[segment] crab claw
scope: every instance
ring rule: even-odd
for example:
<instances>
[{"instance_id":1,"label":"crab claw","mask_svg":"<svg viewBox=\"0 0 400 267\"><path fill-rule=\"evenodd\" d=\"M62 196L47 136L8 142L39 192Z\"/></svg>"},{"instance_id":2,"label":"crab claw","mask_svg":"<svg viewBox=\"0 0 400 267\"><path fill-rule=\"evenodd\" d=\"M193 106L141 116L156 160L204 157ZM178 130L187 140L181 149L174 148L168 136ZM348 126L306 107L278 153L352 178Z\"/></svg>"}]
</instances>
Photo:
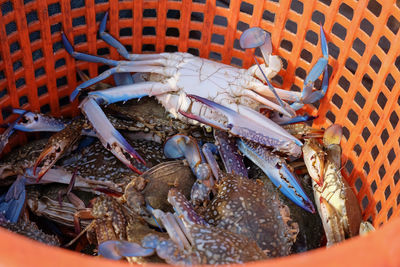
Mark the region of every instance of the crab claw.
<instances>
[{"instance_id":1,"label":"crab claw","mask_svg":"<svg viewBox=\"0 0 400 267\"><path fill-rule=\"evenodd\" d=\"M192 223L204 225L208 225L208 223L200 216L196 213L192 205L191 204L182 193L175 188L171 188L168 193L168 202L173 206L176 213L177 213L178 217L182 217L183 221L187 223Z\"/></svg>"},{"instance_id":2,"label":"crab claw","mask_svg":"<svg viewBox=\"0 0 400 267\"><path fill-rule=\"evenodd\" d=\"M15 114L21 114L22 117L20 122L15 125L15 129L21 131L28 132L45 131L52 132L56 132L60 131L65 128L66 124L63 120L54 118L43 114L31 112L20 109L14 109L11 111Z\"/></svg>"},{"instance_id":3,"label":"crab claw","mask_svg":"<svg viewBox=\"0 0 400 267\"><path fill-rule=\"evenodd\" d=\"M227 131L231 134L269 147L273 147L273 149L286 153L295 157L299 157L301 154L301 149L302 143L278 125L259 113L245 106L238 105L238 113L229 108L204 98L193 95L187 95L188 97L197 101L226 116L228 122L224 123L217 122L213 120L179 110L182 115L221 130Z\"/></svg>"},{"instance_id":4,"label":"crab claw","mask_svg":"<svg viewBox=\"0 0 400 267\"><path fill-rule=\"evenodd\" d=\"M209 194L214 184L214 180L212 178L212 171L208 164L203 162L202 156L198 145L196 141L192 138L181 134L177 134L167 140L164 146L164 153L166 157L171 158L176 158L185 157L192 171L195 175L197 177L197 181L193 184L191 192L191 202L198 204L202 203L209 198Z\"/></svg>"},{"instance_id":5,"label":"crab claw","mask_svg":"<svg viewBox=\"0 0 400 267\"><path fill-rule=\"evenodd\" d=\"M334 207L324 198L320 196L319 202L319 206L320 216L322 221L326 236L327 240L327 247L329 247L336 243L341 242L345 240L345 232L341 220L340 215L336 211Z\"/></svg>"},{"instance_id":6,"label":"crab claw","mask_svg":"<svg viewBox=\"0 0 400 267\"><path fill-rule=\"evenodd\" d=\"M63 144L54 144L54 146L49 146L44 149L39 156L35 162L33 168L33 175L37 177L37 182L39 182L43 175L55 164L56 160L60 158L66 148L67 147ZM37 169L40 165L40 169L39 173L37 173Z\"/></svg>"},{"instance_id":7,"label":"crab claw","mask_svg":"<svg viewBox=\"0 0 400 267\"><path fill-rule=\"evenodd\" d=\"M131 157L136 159L139 163L146 164L144 160L112 125L109 121L104 113L99 106L95 100L90 97L87 97L81 102L80 107L82 111L91 123L104 147L111 151L115 156L127 166L137 173L142 175L142 172L132 165L131 161L127 158L125 154L127 154Z\"/></svg>"},{"instance_id":8,"label":"crab claw","mask_svg":"<svg viewBox=\"0 0 400 267\"><path fill-rule=\"evenodd\" d=\"M82 130L84 125L84 120L78 119L73 121L69 124L62 130L58 132L51 136L46 146L35 162L33 168L33 174L36 175L37 174L37 182L39 182L41 178L57 161L61 156L77 142L81 135ZM41 166L40 171L38 174L36 172L38 166Z\"/></svg>"},{"instance_id":9,"label":"crab claw","mask_svg":"<svg viewBox=\"0 0 400 267\"><path fill-rule=\"evenodd\" d=\"M145 257L154 254L155 250L152 248L144 248L138 244L126 241L120 240L109 240L99 244L98 250L98 254L106 258L114 260L119 260L124 257Z\"/></svg>"},{"instance_id":10,"label":"crab claw","mask_svg":"<svg viewBox=\"0 0 400 267\"><path fill-rule=\"evenodd\" d=\"M308 172L311 177L318 185L322 187L323 183L324 172L325 166L325 154L320 144L314 139L308 139L302 148L304 161L307 168Z\"/></svg>"},{"instance_id":11,"label":"crab claw","mask_svg":"<svg viewBox=\"0 0 400 267\"><path fill-rule=\"evenodd\" d=\"M237 139L239 150L259 167L260 167L273 183L281 192L299 206L305 210L314 213L315 209L311 201L305 193L295 174L291 170L284 160L278 156L273 154L267 149L264 147L248 141Z\"/></svg>"},{"instance_id":12,"label":"crab claw","mask_svg":"<svg viewBox=\"0 0 400 267\"><path fill-rule=\"evenodd\" d=\"M182 134L176 134L167 140L164 146L164 153L167 158L179 158L183 157L187 160L192 171L196 176L200 180L205 180L209 178L211 173L207 165L202 163L202 159L200 150L198 145L196 141L191 137L186 136Z\"/></svg>"},{"instance_id":13,"label":"crab claw","mask_svg":"<svg viewBox=\"0 0 400 267\"><path fill-rule=\"evenodd\" d=\"M323 138L323 142L326 147L327 147L330 145L340 145L340 143L342 136L342 126L341 126L338 124L332 124L332 125L328 127L325 131Z\"/></svg>"}]
</instances>

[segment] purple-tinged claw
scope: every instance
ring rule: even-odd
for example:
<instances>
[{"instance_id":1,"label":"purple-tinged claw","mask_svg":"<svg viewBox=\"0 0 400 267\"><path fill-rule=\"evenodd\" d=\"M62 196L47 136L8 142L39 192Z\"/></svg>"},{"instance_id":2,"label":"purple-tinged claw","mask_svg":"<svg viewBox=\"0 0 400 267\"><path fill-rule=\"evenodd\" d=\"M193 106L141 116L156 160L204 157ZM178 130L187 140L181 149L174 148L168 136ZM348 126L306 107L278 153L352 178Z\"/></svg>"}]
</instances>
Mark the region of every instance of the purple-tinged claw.
<instances>
[{"instance_id":1,"label":"purple-tinged claw","mask_svg":"<svg viewBox=\"0 0 400 267\"><path fill-rule=\"evenodd\" d=\"M171 188L168 193L168 201L173 207L175 211L179 217L183 217L184 222L194 224L208 225L208 223L200 216L196 213L193 207L189 201L188 201L184 195L175 188Z\"/></svg>"},{"instance_id":2,"label":"purple-tinged claw","mask_svg":"<svg viewBox=\"0 0 400 267\"><path fill-rule=\"evenodd\" d=\"M182 115L221 130L227 131L231 134L269 147L282 152L297 157L301 155L301 149L302 143L278 125L269 119L257 112L245 106L238 106L239 113L238 113L231 109L209 100L195 95L187 95L188 97L193 99L226 116L228 121L224 124L205 118L179 110Z\"/></svg>"},{"instance_id":3,"label":"purple-tinged claw","mask_svg":"<svg viewBox=\"0 0 400 267\"><path fill-rule=\"evenodd\" d=\"M280 191L300 207L314 214L315 209L311 201L305 193L296 176L283 159L278 156L273 154L267 149L254 143L239 139L238 140L238 146L241 152L251 160L259 167L260 167L269 178Z\"/></svg>"},{"instance_id":4,"label":"purple-tinged claw","mask_svg":"<svg viewBox=\"0 0 400 267\"><path fill-rule=\"evenodd\" d=\"M240 175L244 177L248 177L247 169L243 161L243 157L239 153L235 137L231 137L225 132L216 130L214 133L214 137L216 141L218 148L220 154L225 167L227 173L234 173Z\"/></svg>"},{"instance_id":5,"label":"purple-tinged claw","mask_svg":"<svg viewBox=\"0 0 400 267\"><path fill-rule=\"evenodd\" d=\"M95 100L89 97L84 99L80 105L82 111L91 123L104 147L111 151L113 154L127 166L137 173L142 175L142 172L137 169L126 156L125 154L127 154L131 157L136 159L139 163L141 163L145 166L145 162L142 158L134 149L112 125L107 118Z\"/></svg>"},{"instance_id":6,"label":"purple-tinged claw","mask_svg":"<svg viewBox=\"0 0 400 267\"><path fill-rule=\"evenodd\" d=\"M170 237L174 242L181 250L190 248L190 244L185 233L181 228L176 220L176 218L173 214L169 212L165 213L162 211L157 209L153 209L152 213L156 218L157 220L161 221L164 227L167 231Z\"/></svg>"},{"instance_id":7,"label":"purple-tinged claw","mask_svg":"<svg viewBox=\"0 0 400 267\"><path fill-rule=\"evenodd\" d=\"M154 249L150 248L144 248L139 245L135 243L130 242L121 240L109 240L99 244L98 250L98 254L106 258L114 260L119 260L124 257L145 257L154 254Z\"/></svg>"}]
</instances>

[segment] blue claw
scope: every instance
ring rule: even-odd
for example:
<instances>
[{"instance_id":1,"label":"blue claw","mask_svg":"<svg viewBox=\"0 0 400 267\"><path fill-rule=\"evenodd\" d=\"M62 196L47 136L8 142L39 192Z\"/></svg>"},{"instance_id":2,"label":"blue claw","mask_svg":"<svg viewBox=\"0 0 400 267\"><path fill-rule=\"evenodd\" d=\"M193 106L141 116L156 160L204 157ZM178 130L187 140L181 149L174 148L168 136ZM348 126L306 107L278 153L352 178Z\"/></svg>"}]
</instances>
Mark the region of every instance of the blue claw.
<instances>
[{"instance_id":1,"label":"blue claw","mask_svg":"<svg viewBox=\"0 0 400 267\"><path fill-rule=\"evenodd\" d=\"M31 112L20 109L14 109L11 111L15 114L22 114L22 121L17 123L13 129L26 132L47 131L52 132L56 132L60 131L65 128L66 124L63 120L55 118L38 113Z\"/></svg>"},{"instance_id":2,"label":"blue claw","mask_svg":"<svg viewBox=\"0 0 400 267\"><path fill-rule=\"evenodd\" d=\"M0 196L0 213L4 214L6 219L13 223L17 222L25 203L26 196L25 183L25 177L19 176L9 189L7 193Z\"/></svg>"},{"instance_id":3,"label":"blue claw","mask_svg":"<svg viewBox=\"0 0 400 267\"><path fill-rule=\"evenodd\" d=\"M179 158L183 157L187 160L192 171L196 176L200 180L204 180L209 178L210 174L206 164L202 164L203 162L201 153L199 147L197 143L193 138L186 136L182 134L176 134L167 140L164 146L164 153L167 158Z\"/></svg>"},{"instance_id":4,"label":"blue claw","mask_svg":"<svg viewBox=\"0 0 400 267\"><path fill-rule=\"evenodd\" d=\"M124 257L145 257L154 254L154 249L150 248L144 248L137 244L126 241L120 240L109 240L99 244L98 250L98 254L106 258L114 260L119 260Z\"/></svg>"},{"instance_id":5,"label":"blue claw","mask_svg":"<svg viewBox=\"0 0 400 267\"><path fill-rule=\"evenodd\" d=\"M295 203L302 208L314 214L315 209L311 201L305 193L296 176L289 168L285 161L281 158L273 154L266 148L244 140L238 139L237 143L240 151L264 171L264 172L274 184L281 192Z\"/></svg>"},{"instance_id":6,"label":"blue claw","mask_svg":"<svg viewBox=\"0 0 400 267\"><path fill-rule=\"evenodd\" d=\"M271 147L284 153L287 153L296 157L301 156L301 151L300 147L302 143L283 129L278 125L266 117L251 109L243 106L238 106L240 113L238 113L231 109L209 100L195 95L187 95L188 97L197 101L226 116L227 118L227 123L225 124L209 119L205 118L179 110L182 115L221 130L227 131L231 134L235 136L241 137L266 146Z\"/></svg>"}]
</instances>

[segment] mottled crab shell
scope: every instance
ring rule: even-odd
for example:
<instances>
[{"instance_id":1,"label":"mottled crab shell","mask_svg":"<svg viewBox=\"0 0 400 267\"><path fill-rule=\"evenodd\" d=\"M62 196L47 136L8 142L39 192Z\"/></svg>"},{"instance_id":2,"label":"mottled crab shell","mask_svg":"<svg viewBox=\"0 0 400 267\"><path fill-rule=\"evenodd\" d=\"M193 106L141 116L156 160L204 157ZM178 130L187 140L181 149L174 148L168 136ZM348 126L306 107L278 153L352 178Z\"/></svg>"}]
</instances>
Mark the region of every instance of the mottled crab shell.
<instances>
[{"instance_id":1,"label":"mottled crab shell","mask_svg":"<svg viewBox=\"0 0 400 267\"><path fill-rule=\"evenodd\" d=\"M207 207L205 214L206 221L212 225L228 230L234 233L241 234L251 239L256 241L260 248L268 252L269 256L275 257L289 255L292 246L296 239L299 229L297 223L291 221L289 208L281 202L277 193L267 193L262 182L258 180L253 180L236 175L226 174L217 186L217 194Z\"/></svg>"},{"instance_id":2,"label":"mottled crab shell","mask_svg":"<svg viewBox=\"0 0 400 267\"><path fill-rule=\"evenodd\" d=\"M189 225L190 234L194 242L193 247L200 259L199 264L235 264L265 259L269 258L267 256L260 248L254 240L245 237L220 228L206 226L197 224Z\"/></svg>"},{"instance_id":3,"label":"mottled crab shell","mask_svg":"<svg viewBox=\"0 0 400 267\"><path fill-rule=\"evenodd\" d=\"M56 236L49 235L41 231L35 223L31 222L26 222L21 220L17 223L12 223L8 221L4 218L0 218L0 226L9 230L10 231L20 234L32 239L43 243L46 244L54 246L60 246L60 243Z\"/></svg>"}]
</instances>

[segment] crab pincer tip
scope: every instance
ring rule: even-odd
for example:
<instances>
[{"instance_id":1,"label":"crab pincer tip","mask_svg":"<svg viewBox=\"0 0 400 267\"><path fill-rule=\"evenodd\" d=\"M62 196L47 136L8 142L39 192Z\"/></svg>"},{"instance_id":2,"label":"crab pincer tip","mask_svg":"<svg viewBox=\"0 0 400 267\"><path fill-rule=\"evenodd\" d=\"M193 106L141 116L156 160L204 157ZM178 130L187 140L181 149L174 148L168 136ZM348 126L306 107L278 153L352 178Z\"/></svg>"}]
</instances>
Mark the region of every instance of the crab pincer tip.
<instances>
[{"instance_id":1,"label":"crab pincer tip","mask_svg":"<svg viewBox=\"0 0 400 267\"><path fill-rule=\"evenodd\" d=\"M324 30L322 25L320 22L320 30L321 46L322 52L324 57L327 58L329 57L328 48L327 42Z\"/></svg>"},{"instance_id":2,"label":"crab pincer tip","mask_svg":"<svg viewBox=\"0 0 400 267\"><path fill-rule=\"evenodd\" d=\"M101 21L99 28L99 31L100 33L105 31L106 27L107 20L108 16L108 11L106 11L104 16L102 20Z\"/></svg>"},{"instance_id":3,"label":"crab pincer tip","mask_svg":"<svg viewBox=\"0 0 400 267\"><path fill-rule=\"evenodd\" d=\"M48 170L52 165L51 163L49 164L45 164L48 166L45 166L41 167L39 173L37 173L37 169L39 165L43 162L46 157L50 155L53 151L53 147L48 147L47 149L43 150L35 162L33 168L33 175L37 177L36 182L37 183L40 181L43 176Z\"/></svg>"}]
</instances>

